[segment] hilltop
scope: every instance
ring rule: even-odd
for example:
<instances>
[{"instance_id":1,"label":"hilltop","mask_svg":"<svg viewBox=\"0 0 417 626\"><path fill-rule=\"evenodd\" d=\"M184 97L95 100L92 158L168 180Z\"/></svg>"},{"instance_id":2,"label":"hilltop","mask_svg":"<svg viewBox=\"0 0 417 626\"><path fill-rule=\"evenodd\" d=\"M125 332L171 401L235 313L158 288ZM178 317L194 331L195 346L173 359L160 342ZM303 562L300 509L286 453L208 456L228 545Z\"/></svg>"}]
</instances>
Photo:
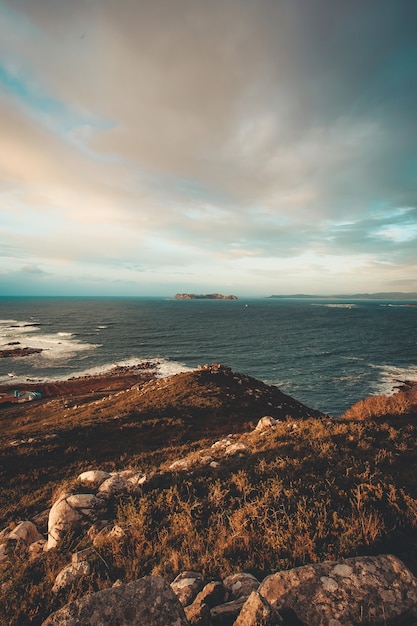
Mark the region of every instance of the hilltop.
<instances>
[{"instance_id":1,"label":"hilltop","mask_svg":"<svg viewBox=\"0 0 417 626\"><path fill-rule=\"evenodd\" d=\"M0 410L1 529L3 538L22 519L32 520L45 541L50 507L64 494L93 499L98 489L77 478L83 472L94 470L110 478L105 508L94 532L84 522L62 538L58 547L28 555L20 544L4 538L7 549L14 545L13 559L0 562L1 594L0 622L12 626L41 623L52 611L87 592L110 588L117 580L126 583L148 575L161 575L170 582L184 570L200 571L205 580L218 580L245 570L261 580L270 573L295 567L365 555L392 554L402 559L412 571L417 572L417 557L411 548L417 540L417 479L412 469L417 463L417 393L414 385L406 385L390 398L381 396L358 403L341 419L333 419L309 408L273 387L220 365L209 365L160 380L145 368L131 386L122 389L123 373L99 387L98 378L76 380L46 390L42 401L8 406ZM60 571L85 549L90 563L78 578L57 592L53 590ZM88 384L94 392L88 397Z\"/></svg>"}]
</instances>

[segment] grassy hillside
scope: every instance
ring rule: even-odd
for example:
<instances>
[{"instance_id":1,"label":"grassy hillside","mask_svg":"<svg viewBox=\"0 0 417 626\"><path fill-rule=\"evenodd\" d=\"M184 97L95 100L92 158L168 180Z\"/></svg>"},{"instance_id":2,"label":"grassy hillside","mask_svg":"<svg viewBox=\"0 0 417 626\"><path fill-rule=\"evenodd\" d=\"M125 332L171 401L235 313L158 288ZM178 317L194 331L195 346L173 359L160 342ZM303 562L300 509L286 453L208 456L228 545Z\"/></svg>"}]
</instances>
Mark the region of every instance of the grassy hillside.
<instances>
[{"instance_id":1,"label":"grassy hillside","mask_svg":"<svg viewBox=\"0 0 417 626\"><path fill-rule=\"evenodd\" d=\"M24 555L16 554L13 562L0 568L3 584L3 607L0 611L0 623L16 624L41 623L46 614L84 591L108 587L117 579L128 581L147 574L161 574L170 580L180 571L194 568L215 579L237 571L249 571L261 578L274 571L308 563L363 554L393 553L417 572L417 473L417 426L415 409L396 416L392 411L375 413L368 420L356 409L341 419L330 419L311 410L261 382L226 370L206 369L154 382L73 408L62 397L36 406L14 407L2 411L1 468L3 526L34 515L51 504L52 493L85 469L139 468L156 472L139 496L114 497L113 514L124 535L96 542L93 573L57 597L50 592L56 575L68 561L70 553L88 546L86 537L70 536L62 549L49 551L29 564ZM230 433L247 448L243 453L228 457L212 448L214 441ZM282 420L263 432L253 430L260 417L268 414ZM186 457L190 469L175 472L168 468L173 460ZM203 456L217 454L219 465L213 469L200 461ZM399 393L409 397L408 406L413 406L414 390L406 388ZM32 443L11 444L33 438Z\"/></svg>"}]
</instances>

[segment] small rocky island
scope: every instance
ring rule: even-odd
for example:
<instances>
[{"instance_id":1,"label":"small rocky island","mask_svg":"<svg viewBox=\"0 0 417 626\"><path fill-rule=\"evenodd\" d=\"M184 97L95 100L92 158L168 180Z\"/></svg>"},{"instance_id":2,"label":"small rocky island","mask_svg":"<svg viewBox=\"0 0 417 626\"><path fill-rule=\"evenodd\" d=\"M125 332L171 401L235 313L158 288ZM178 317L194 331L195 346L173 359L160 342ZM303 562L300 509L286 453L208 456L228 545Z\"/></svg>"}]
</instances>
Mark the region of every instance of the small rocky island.
<instances>
[{"instance_id":1,"label":"small rocky island","mask_svg":"<svg viewBox=\"0 0 417 626\"><path fill-rule=\"evenodd\" d=\"M237 296L233 295L223 295L218 293L208 294L202 294L196 295L198 294L182 293L178 293L175 295L175 299L186 300L199 299L232 300L238 300Z\"/></svg>"},{"instance_id":2,"label":"small rocky island","mask_svg":"<svg viewBox=\"0 0 417 626\"><path fill-rule=\"evenodd\" d=\"M44 350L40 348L24 347L20 347L16 348L6 348L0 350L0 358L7 358L20 357L29 356L33 354L41 353ZM7 345L12 345L16 342L12 342L12 343Z\"/></svg>"}]
</instances>

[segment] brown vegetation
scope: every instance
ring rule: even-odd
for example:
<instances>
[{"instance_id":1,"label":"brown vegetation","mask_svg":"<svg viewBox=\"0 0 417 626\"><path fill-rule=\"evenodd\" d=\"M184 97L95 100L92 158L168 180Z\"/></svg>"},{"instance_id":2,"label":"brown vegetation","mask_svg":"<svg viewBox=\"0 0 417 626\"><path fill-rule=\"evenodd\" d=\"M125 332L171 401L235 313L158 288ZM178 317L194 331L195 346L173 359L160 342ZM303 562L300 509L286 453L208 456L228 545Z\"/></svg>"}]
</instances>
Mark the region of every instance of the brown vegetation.
<instances>
[{"instance_id":1,"label":"brown vegetation","mask_svg":"<svg viewBox=\"0 0 417 626\"><path fill-rule=\"evenodd\" d=\"M378 419L401 416L414 419L417 418L417 384L411 382L403 384L392 396L380 395L372 396L358 402L348 409L342 417L345 419L362 420Z\"/></svg>"},{"instance_id":2,"label":"brown vegetation","mask_svg":"<svg viewBox=\"0 0 417 626\"><path fill-rule=\"evenodd\" d=\"M303 564L358 555L388 553L396 554L416 573L417 505L417 421L401 418L371 420L333 419L318 415L261 382L223 370L206 369L160 381L155 381L75 408L65 407L60 399L44 403L37 413L34 406L14 408L2 413L1 476L4 493L1 523L10 525L50 505L52 493L83 470L93 467L110 470L126 468L160 471L144 488L140 497L115 496L112 510L125 535L96 543L94 572L56 597L50 592L56 575L68 561L68 553L86 547L84 538L70 536L62 549L50 551L32 562L16 554L13 564L2 568L0 575L6 583L0 619L9 624L40 624L45 615L85 591L109 587L117 578L127 582L147 574L160 574L170 580L183 569L195 569L214 579L238 571L248 571L261 578L271 572ZM191 456L231 431L238 434L251 453L225 458L215 470L195 463L189 471L169 471L170 462L187 454ZM282 420L264 432L252 431L258 418L268 414ZM11 437L26 439L33 435L35 442L10 446Z\"/></svg>"}]
</instances>

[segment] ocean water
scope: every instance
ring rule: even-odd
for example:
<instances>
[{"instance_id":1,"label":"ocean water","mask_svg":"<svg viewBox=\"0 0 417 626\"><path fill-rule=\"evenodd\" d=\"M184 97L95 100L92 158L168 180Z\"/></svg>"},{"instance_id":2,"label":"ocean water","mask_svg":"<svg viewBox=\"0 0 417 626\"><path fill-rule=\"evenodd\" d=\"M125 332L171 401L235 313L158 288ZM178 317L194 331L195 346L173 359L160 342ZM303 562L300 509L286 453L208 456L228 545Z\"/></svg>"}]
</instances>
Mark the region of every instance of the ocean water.
<instances>
[{"instance_id":1,"label":"ocean water","mask_svg":"<svg viewBox=\"0 0 417 626\"><path fill-rule=\"evenodd\" d=\"M156 361L161 376L197 367L206 363L222 363L271 384L311 407L338 416L359 399L379 393L392 393L401 380L417 380L417 307L400 302L376 301L346 301L302 299L240 299L236 301L198 300L185 301L161 298L6 298L0 299L0 350L16 341L15 347L43 348L41 353L19 358L0 358L0 384L15 382L17 387L34 381L66 378L105 371L116 365L132 365L145 360Z\"/></svg>"}]
</instances>

